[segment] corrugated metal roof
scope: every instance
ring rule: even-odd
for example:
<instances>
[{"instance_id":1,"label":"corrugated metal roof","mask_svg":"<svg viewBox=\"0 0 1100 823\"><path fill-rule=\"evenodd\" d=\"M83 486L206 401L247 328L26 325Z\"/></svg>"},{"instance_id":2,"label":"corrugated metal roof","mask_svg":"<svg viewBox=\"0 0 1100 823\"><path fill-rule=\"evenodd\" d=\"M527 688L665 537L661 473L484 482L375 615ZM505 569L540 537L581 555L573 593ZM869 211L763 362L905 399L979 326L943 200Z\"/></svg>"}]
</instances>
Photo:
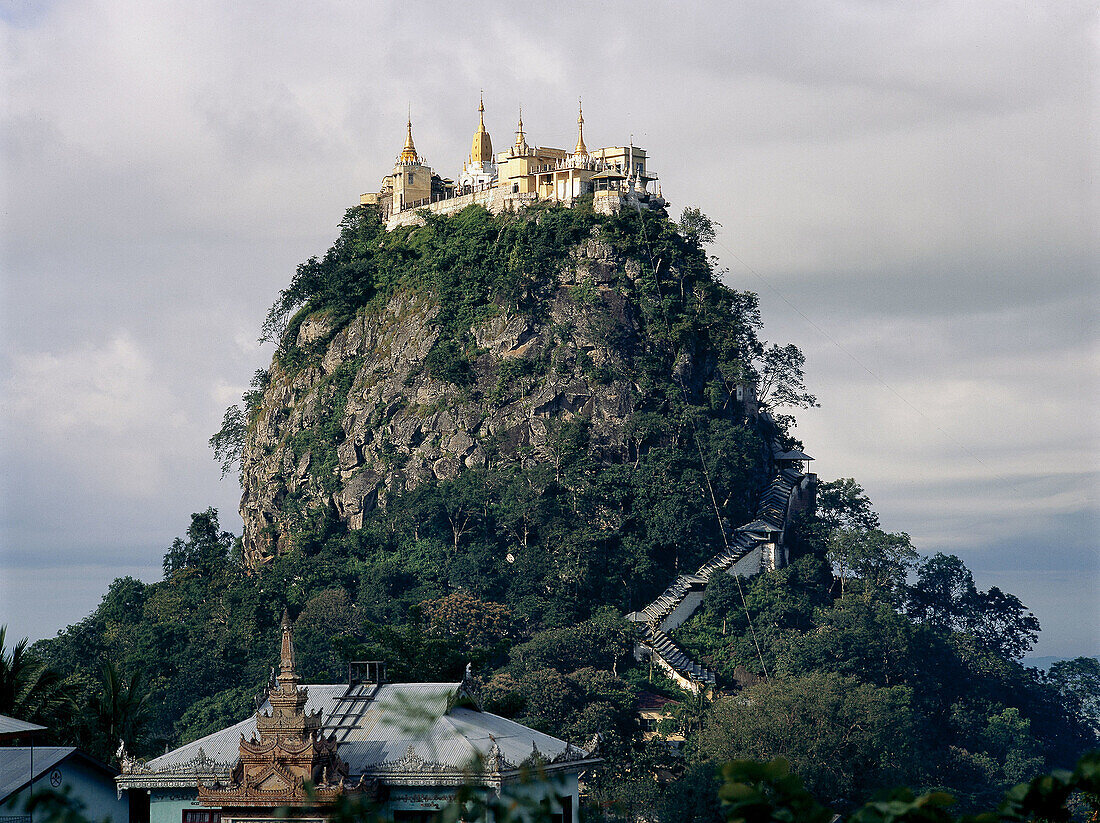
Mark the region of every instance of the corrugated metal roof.
<instances>
[{"instance_id":1,"label":"corrugated metal roof","mask_svg":"<svg viewBox=\"0 0 1100 823\"><path fill-rule=\"evenodd\" d=\"M460 683L410 683L375 686L309 685L306 712L322 712L325 734L337 734L339 756L348 764L351 775L403 771L402 765L412 758L460 772L470 768L478 757L489 758L494 742L503 758L517 766L536 751L547 761L563 754L569 744L510 720L456 703L462 689ZM237 758L240 735L250 738L256 733L255 714L249 719L190 743L147 762L146 767L153 771L178 774L199 765L198 771L210 771L211 759L217 766L232 764Z\"/></svg>"},{"instance_id":2,"label":"corrugated metal roof","mask_svg":"<svg viewBox=\"0 0 1100 823\"><path fill-rule=\"evenodd\" d=\"M0 739L5 739L33 732L45 730L45 726L38 725L0 714Z\"/></svg>"},{"instance_id":3,"label":"corrugated metal roof","mask_svg":"<svg viewBox=\"0 0 1100 823\"><path fill-rule=\"evenodd\" d=\"M59 763L75 751L75 747L0 747L0 803L28 784L32 778L32 751L33 753L33 779L37 779L54 768Z\"/></svg>"}]
</instances>

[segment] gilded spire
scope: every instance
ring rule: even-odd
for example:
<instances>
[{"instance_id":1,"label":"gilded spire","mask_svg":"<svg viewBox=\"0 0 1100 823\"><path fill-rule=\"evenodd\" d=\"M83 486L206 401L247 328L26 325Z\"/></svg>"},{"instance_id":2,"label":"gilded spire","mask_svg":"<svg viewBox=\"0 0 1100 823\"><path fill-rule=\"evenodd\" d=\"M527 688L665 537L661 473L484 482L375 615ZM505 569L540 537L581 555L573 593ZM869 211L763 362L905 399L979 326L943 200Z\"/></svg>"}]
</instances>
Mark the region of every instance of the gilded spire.
<instances>
[{"instance_id":1,"label":"gilded spire","mask_svg":"<svg viewBox=\"0 0 1100 823\"><path fill-rule=\"evenodd\" d=\"M415 148L412 135L411 118L411 106L407 122L407 133L405 143L402 151L398 159L398 163L406 163L415 164L421 162Z\"/></svg>"},{"instance_id":2,"label":"gilded spire","mask_svg":"<svg viewBox=\"0 0 1100 823\"><path fill-rule=\"evenodd\" d=\"M294 650L291 623L288 610L284 609L282 620L282 635L281 652L280 673L277 679L285 692L297 686L298 680L295 670Z\"/></svg>"},{"instance_id":3,"label":"gilded spire","mask_svg":"<svg viewBox=\"0 0 1100 823\"><path fill-rule=\"evenodd\" d=\"M578 98L578 139L574 154L576 156L583 156L587 155L587 150L583 138L583 112L580 98Z\"/></svg>"},{"instance_id":4,"label":"gilded spire","mask_svg":"<svg viewBox=\"0 0 1100 823\"><path fill-rule=\"evenodd\" d=\"M526 149L527 147L523 125L522 114L522 106L520 106L519 111L518 128L517 126L515 145L518 149Z\"/></svg>"},{"instance_id":5,"label":"gilded spire","mask_svg":"<svg viewBox=\"0 0 1100 823\"><path fill-rule=\"evenodd\" d=\"M479 126L473 138L470 159L472 164L483 163L493 163L493 153L490 135L485 128L483 94L479 103Z\"/></svg>"}]
</instances>

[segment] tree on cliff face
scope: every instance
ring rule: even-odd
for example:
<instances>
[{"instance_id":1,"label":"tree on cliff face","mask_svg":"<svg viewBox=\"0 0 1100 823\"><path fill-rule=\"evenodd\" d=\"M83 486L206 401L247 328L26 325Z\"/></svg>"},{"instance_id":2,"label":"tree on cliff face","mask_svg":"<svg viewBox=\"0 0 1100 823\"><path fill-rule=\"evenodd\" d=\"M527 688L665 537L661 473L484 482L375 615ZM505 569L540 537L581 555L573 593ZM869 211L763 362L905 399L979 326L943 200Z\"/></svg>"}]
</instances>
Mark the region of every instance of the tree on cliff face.
<instances>
[{"instance_id":1,"label":"tree on cliff face","mask_svg":"<svg viewBox=\"0 0 1100 823\"><path fill-rule=\"evenodd\" d=\"M164 556L163 569L165 577L169 577L179 572L190 569L207 576L215 574L227 561L235 539L231 533L220 530L217 511L211 507L203 512L193 514L191 523L187 531L187 540L176 538Z\"/></svg>"},{"instance_id":2,"label":"tree on cliff face","mask_svg":"<svg viewBox=\"0 0 1100 823\"><path fill-rule=\"evenodd\" d=\"M804 372L805 356L793 343L783 346L772 344L763 351L759 359L757 391L757 398L761 404L773 407L811 408L818 405L816 397L808 392L805 385Z\"/></svg>"},{"instance_id":3,"label":"tree on cliff face","mask_svg":"<svg viewBox=\"0 0 1100 823\"><path fill-rule=\"evenodd\" d=\"M232 471L234 467L239 467L246 440L248 421L253 419L263 399L263 394L270 381L270 375L266 370L260 369L255 372L250 382L250 388L242 397L244 411L237 405L230 405L224 414L221 428L207 441L214 452L215 459L221 463L222 474L223 478Z\"/></svg>"}]
</instances>

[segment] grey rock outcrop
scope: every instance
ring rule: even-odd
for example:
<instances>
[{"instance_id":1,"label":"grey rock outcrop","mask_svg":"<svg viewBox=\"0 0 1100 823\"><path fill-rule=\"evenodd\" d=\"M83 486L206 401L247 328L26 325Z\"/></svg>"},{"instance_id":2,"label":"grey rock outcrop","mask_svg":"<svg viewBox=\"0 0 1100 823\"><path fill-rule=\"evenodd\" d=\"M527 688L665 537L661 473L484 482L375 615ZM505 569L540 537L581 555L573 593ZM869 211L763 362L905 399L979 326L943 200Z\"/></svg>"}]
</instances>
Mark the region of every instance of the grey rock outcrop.
<instances>
[{"instance_id":1,"label":"grey rock outcrop","mask_svg":"<svg viewBox=\"0 0 1100 823\"><path fill-rule=\"evenodd\" d=\"M576 248L545 308L536 318L506 310L470 329L477 349L468 355L472 368L471 381L462 387L432 376L424 361L439 337L438 303L422 295L399 292L380 310L359 316L336 332L325 315L310 317L298 327L298 349L324 350L293 369L273 364L261 407L250 426L242 461L245 560L252 568L293 547L294 528L310 513L328 512L354 529L362 527L366 515L392 493L430 480L454 478L464 467L493 466L506 462L554 462L553 427L579 417L589 422L590 446L613 459L629 459L630 445L627 423L641 400L632 363L644 342L634 304L626 298L639 271L634 261L618 262L605 244L592 239ZM699 389L715 366L683 351L675 362L676 381Z\"/></svg>"}]
</instances>

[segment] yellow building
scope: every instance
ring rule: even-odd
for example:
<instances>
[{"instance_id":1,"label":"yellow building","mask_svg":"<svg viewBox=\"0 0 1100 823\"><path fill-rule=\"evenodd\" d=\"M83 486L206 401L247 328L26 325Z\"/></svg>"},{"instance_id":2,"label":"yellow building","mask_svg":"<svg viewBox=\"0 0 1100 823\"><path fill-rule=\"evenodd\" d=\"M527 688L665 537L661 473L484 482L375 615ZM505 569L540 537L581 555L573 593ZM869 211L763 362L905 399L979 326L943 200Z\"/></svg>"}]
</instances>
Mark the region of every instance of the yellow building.
<instances>
[{"instance_id":1,"label":"yellow building","mask_svg":"<svg viewBox=\"0 0 1100 823\"><path fill-rule=\"evenodd\" d=\"M651 193L649 186L658 179L648 169L646 151L631 144L590 149L585 144L583 110L578 106L577 141L573 150L528 144L521 111L514 143L494 156L491 138L484 122L484 100L479 103L479 123L457 186L433 172L421 161L412 143L411 118L407 127L406 144L391 175L384 178L381 192L362 195L361 203L379 205L389 228L419 222L418 211L424 207L435 213L451 213L476 203L495 213L518 208L542 200L572 205L578 197L591 194L596 211L610 214L624 207L663 208L666 204L659 190Z\"/></svg>"},{"instance_id":2,"label":"yellow building","mask_svg":"<svg viewBox=\"0 0 1100 823\"><path fill-rule=\"evenodd\" d=\"M424 163L414 145L410 115L407 124L407 132L404 146L397 158L393 171L382 179L382 186L379 192L361 195L361 205L379 205L387 219L394 214L423 207L453 195L453 181L443 179Z\"/></svg>"}]
</instances>

